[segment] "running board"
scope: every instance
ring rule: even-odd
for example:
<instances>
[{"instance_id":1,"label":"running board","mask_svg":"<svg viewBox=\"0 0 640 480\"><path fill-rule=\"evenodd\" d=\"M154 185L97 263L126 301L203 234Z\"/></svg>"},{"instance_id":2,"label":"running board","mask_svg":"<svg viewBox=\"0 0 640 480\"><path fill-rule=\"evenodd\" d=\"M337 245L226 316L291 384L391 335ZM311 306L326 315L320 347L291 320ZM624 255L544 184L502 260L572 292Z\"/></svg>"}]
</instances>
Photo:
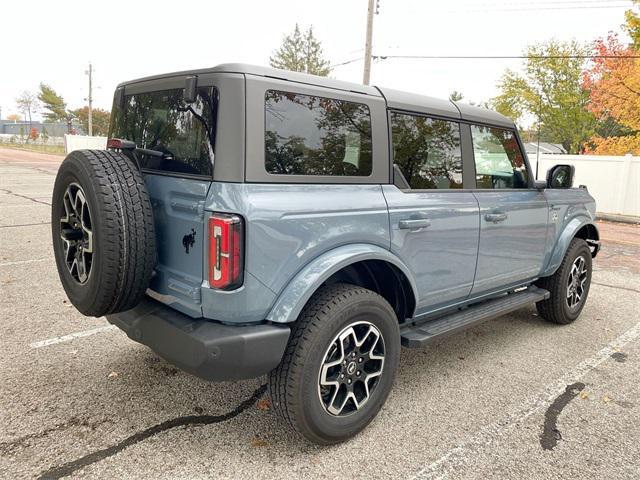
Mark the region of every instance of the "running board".
<instances>
[{"instance_id":1,"label":"running board","mask_svg":"<svg viewBox=\"0 0 640 480\"><path fill-rule=\"evenodd\" d=\"M483 322L514 311L526 306L549 298L549 291L530 285L527 289L512 293L468 307L462 310L434 320L417 325L405 325L400 328L402 346L412 348L422 347L431 342L475 326Z\"/></svg>"}]
</instances>

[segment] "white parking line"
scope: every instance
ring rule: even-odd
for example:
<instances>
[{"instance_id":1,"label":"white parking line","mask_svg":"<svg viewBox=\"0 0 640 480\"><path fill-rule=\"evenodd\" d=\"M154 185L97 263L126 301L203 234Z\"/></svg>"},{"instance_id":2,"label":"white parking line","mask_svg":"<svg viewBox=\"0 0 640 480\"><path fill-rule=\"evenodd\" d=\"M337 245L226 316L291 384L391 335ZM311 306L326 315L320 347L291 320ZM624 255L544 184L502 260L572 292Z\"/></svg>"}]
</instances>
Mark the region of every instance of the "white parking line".
<instances>
[{"instance_id":1,"label":"white parking line","mask_svg":"<svg viewBox=\"0 0 640 480\"><path fill-rule=\"evenodd\" d=\"M546 387L534 400L521 404L517 410L495 423L482 428L467 440L419 471L412 479L440 479L447 478L450 473L460 473L459 469L472 462L483 449L491 444L499 437L541 409L552 403L555 398L565 390L566 386L575 382L608 359L613 353L632 341L640 339L640 323L638 323L592 356L584 360L562 376L557 382Z\"/></svg>"},{"instance_id":2,"label":"white parking line","mask_svg":"<svg viewBox=\"0 0 640 480\"><path fill-rule=\"evenodd\" d=\"M34 259L18 261L2 263L0 263L0 267L7 266L18 265L32 263L45 261L50 260L50 256L49 258Z\"/></svg>"},{"instance_id":3,"label":"white parking line","mask_svg":"<svg viewBox=\"0 0 640 480\"><path fill-rule=\"evenodd\" d=\"M67 342L79 338L90 336L96 334L113 330L117 328L116 326L112 325L107 326L99 327L93 329L77 332L62 336L48 339L32 343L30 345L31 348L40 348L52 345Z\"/></svg>"}]
</instances>

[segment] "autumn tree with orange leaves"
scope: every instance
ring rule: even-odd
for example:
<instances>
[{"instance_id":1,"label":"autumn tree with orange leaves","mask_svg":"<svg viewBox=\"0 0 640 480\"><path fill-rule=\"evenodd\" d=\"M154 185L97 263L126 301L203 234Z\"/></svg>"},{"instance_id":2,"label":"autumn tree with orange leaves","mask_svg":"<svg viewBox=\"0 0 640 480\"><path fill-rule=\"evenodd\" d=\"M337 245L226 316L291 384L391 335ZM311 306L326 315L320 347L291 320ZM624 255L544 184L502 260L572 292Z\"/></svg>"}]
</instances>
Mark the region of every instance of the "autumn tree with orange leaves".
<instances>
[{"instance_id":1,"label":"autumn tree with orange leaves","mask_svg":"<svg viewBox=\"0 0 640 480\"><path fill-rule=\"evenodd\" d=\"M632 38L632 44L626 46L622 44L616 35L611 34L605 39L596 40L594 48L594 58L590 68L583 74L583 85L590 95L589 110L604 124L619 124L617 135L610 136L603 132L591 138L588 153L615 155L623 155L629 153L640 155L640 57L640 45L638 17L633 11L628 11L626 28ZM635 0L637 5L640 1Z\"/></svg>"}]
</instances>

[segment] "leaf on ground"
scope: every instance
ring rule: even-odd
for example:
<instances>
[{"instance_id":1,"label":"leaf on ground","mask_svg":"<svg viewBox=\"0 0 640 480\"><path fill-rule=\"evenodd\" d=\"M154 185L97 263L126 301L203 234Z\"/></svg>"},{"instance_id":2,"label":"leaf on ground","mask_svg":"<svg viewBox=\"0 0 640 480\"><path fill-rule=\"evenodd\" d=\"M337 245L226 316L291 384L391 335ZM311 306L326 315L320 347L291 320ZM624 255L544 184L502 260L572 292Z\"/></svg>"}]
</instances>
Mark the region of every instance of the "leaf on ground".
<instances>
[{"instance_id":1,"label":"leaf on ground","mask_svg":"<svg viewBox=\"0 0 640 480\"><path fill-rule=\"evenodd\" d=\"M119 374L117 372L113 371L108 374L108 378L114 378L118 377Z\"/></svg>"},{"instance_id":2,"label":"leaf on ground","mask_svg":"<svg viewBox=\"0 0 640 480\"><path fill-rule=\"evenodd\" d=\"M580 398L584 400L589 399L589 395L588 392L584 391L580 394Z\"/></svg>"},{"instance_id":3,"label":"leaf on ground","mask_svg":"<svg viewBox=\"0 0 640 480\"><path fill-rule=\"evenodd\" d=\"M254 437L251 442L251 446L255 448L267 447L269 444L266 440L256 437Z\"/></svg>"},{"instance_id":4,"label":"leaf on ground","mask_svg":"<svg viewBox=\"0 0 640 480\"><path fill-rule=\"evenodd\" d=\"M268 399L264 398L262 399L261 399L257 402L256 407L260 410L267 411L265 410L270 410L271 406L271 405Z\"/></svg>"},{"instance_id":5,"label":"leaf on ground","mask_svg":"<svg viewBox=\"0 0 640 480\"><path fill-rule=\"evenodd\" d=\"M607 395L604 395L602 399L604 401L602 402L608 403L612 401L612 398Z\"/></svg>"}]
</instances>

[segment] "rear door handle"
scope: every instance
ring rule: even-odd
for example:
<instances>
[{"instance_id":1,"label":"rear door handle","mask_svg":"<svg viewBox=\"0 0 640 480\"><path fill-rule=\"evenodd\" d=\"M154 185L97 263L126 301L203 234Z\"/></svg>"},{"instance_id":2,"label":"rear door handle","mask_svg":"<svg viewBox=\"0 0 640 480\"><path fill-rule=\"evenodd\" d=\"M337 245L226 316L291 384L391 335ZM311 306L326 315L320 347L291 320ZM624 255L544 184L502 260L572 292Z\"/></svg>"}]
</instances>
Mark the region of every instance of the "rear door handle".
<instances>
[{"instance_id":1,"label":"rear door handle","mask_svg":"<svg viewBox=\"0 0 640 480\"><path fill-rule=\"evenodd\" d=\"M489 222L498 223L506 220L508 216L506 213L489 213L484 216L485 220Z\"/></svg>"},{"instance_id":2,"label":"rear door handle","mask_svg":"<svg viewBox=\"0 0 640 480\"><path fill-rule=\"evenodd\" d=\"M414 230L431 226L431 221L428 219L403 219L405 220L400 220L398 225L400 229L407 229Z\"/></svg>"}]
</instances>

